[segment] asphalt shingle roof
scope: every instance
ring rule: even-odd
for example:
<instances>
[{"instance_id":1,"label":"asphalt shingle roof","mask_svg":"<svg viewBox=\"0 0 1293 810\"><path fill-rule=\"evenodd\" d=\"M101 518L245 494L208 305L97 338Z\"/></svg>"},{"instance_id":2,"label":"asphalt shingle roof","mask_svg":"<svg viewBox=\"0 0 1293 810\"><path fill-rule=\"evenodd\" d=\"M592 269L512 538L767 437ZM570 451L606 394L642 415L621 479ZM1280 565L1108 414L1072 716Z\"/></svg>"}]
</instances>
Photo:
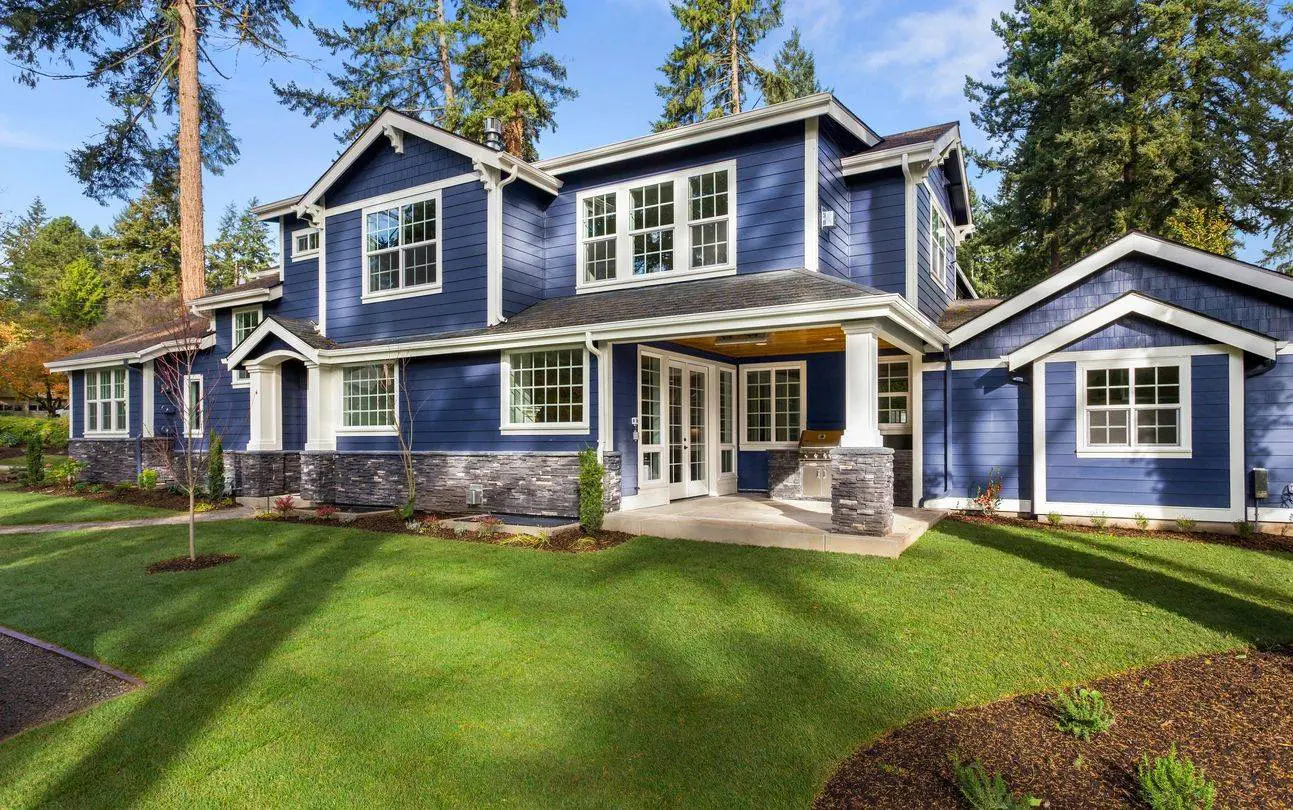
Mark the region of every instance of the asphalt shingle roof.
<instances>
[{"instance_id":1,"label":"asphalt shingle roof","mask_svg":"<svg viewBox=\"0 0 1293 810\"><path fill-rule=\"evenodd\" d=\"M939 325L945 332L949 332L965 324L999 305L1003 299L995 298L982 298L978 299L957 299L950 302L947 309L940 318Z\"/></svg>"},{"instance_id":2,"label":"asphalt shingle roof","mask_svg":"<svg viewBox=\"0 0 1293 810\"><path fill-rule=\"evenodd\" d=\"M875 151L911 145L927 141L936 140L951 129L958 126L958 122L953 121L887 135L881 137L881 141L867 151Z\"/></svg>"},{"instance_id":3,"label":"asphalt shingle roof","mask_svg":"<svg viewBox=\"0 0 1293 810\"><path fill-rule=\"evenodd\" d=\"M196 336L200 337L211 333L209 318L191 315L182 320L178 319L124 336L59 359L59 361L90 359L126 353L142 351L165 341Z\"/></svg>"}]
</instances>

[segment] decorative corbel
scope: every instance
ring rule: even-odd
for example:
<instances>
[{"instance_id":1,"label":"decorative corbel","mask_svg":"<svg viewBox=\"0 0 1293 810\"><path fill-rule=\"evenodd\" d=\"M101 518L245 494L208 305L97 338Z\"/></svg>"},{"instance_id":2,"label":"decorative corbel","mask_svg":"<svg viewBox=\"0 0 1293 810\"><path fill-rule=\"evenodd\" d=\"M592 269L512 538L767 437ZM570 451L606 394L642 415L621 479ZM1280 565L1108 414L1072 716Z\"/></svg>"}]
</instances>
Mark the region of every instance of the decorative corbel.
<instances>
[{"instance_id":1,"label":"decorative corbel","mask_svg":"<svg viewBox=\"0 0 1293 810\"><path fill-rule=\"evenodd\" d=\"M301 211L300 218L307 220L312 227L322 229L324 220L323 209L316 204L311 204L305 206Z\"/></svg>"},{"instance_id":2,"label":"decorative corbel","mask_svg":"<svg viewBox=\"0 0 1293 810\"><path fill-rule=\"evenodd\" d=\"M497 169L479 160L473 160L473 170L479 174L484 188L487 192L492 191L498 185L499 177L499 173Z\"/></svg>"},{"instance_id":3,"label":"decorative corbel","mask_svg":"<svg viewBox=\"0 0 1293 810\"><path fill-rule=\"evenodd\" d=\"M404 133L389 123L382 126L382 135L388 138L395 152L402 155L404 151L403 142Z\"/></svg>"}]
</instances>

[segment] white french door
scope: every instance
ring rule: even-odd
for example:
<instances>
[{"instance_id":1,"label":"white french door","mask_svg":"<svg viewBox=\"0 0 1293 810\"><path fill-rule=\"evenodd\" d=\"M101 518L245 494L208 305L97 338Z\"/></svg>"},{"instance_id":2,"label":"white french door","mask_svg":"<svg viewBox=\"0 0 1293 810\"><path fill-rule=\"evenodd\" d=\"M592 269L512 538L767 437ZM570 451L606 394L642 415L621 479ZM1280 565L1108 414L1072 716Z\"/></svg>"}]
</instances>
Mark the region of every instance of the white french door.
<instances>
[{"instance_id":1,"label":"white french door","mask_svg":"<svg viewBox=\"0 0 1293 810\"><path fill-rule=\"evenodd\" d=\"M666 411L668 446L668 480L671 499L709 494L710 467L709 414L710 368L705 365L670 360L667 364Z\"/></svg>"}]
</instances>

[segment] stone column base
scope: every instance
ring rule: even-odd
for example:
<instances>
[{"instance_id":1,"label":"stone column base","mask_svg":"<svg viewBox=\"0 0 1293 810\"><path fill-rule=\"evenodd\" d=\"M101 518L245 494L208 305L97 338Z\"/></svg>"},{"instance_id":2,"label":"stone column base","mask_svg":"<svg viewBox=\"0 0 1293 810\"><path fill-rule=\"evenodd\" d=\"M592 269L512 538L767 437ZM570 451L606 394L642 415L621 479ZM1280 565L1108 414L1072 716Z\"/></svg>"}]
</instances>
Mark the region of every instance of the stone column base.
<instances>
[{"instance_id":1,"label":"stone column base","mask_svg":"<svg viewBox=\"0 0 1293 810\"><path fill-rule=\"evenodd\" d=\"M894 480L894 450L890 448L841 448L832 450L832 522L836 533L882 536L890 532L893 520Z\"/></svg>"},{"instance_id":2,"label":"stone column base","mask_svg":"<svg viewBox=\"0 0 1293 810\"><path fill-rule=\"evenodd\" d=\"M605 470L604 479L604 494L603 499L605 511L609 513L619 511L621 506L622 456L618 451L603 452L603 465Z\"/></svg>"},{"instance_id":3,"label":"stone column base","mask_svg":"<svg viewBox=\"0 0 1293 810\"><path fill-rule=\"evenodd\" d=\"M240 497L263 497L302 492L301 454L294 451L272 451L268 452L242 452L226 454L233 460L235 490Z\"/></svg>"}]
</instances>

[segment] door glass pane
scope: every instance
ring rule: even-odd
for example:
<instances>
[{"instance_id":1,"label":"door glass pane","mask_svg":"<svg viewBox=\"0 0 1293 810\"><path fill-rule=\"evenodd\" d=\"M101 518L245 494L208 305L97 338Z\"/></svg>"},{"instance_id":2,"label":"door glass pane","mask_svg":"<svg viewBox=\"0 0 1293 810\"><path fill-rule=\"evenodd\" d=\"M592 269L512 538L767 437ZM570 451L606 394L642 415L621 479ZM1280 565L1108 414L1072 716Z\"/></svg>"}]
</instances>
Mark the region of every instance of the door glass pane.
<instances>
[{"instance_id":1,"label":"door glass pane","mask_svg":"<svg viewBox=\"0 0 1293 810\"><path fill-rule=\"evenodd\" d=\"M668 373L668 404L669 462L669 480L671 484L683 482L683 421L684 417L683 404L683 392L682 369L670 366Z\"/></svg>"},{"instance_id":2,"label":"door glass pane","mask_svg":"<svg viewBox=\"0 0 1293 810\"><path fill-rule=\"evenodd\" d=\"M690 481L706 481L706 427L707 395L706 374L701 371L691 371L689 375L690 433Z\"/></svg>"}]
</instances>

